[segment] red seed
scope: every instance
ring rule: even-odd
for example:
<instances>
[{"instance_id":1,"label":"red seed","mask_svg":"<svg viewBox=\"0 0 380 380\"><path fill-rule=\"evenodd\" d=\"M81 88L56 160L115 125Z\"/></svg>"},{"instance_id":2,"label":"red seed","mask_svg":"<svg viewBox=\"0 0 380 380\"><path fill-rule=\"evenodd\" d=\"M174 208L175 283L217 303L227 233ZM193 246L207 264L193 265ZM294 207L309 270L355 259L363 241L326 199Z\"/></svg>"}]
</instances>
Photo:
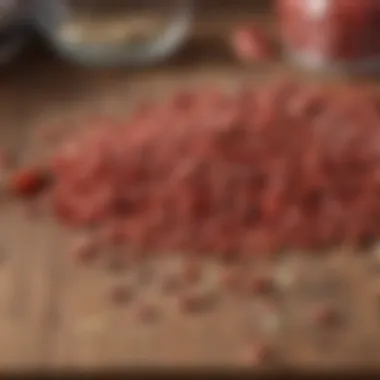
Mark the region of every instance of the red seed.
<instances>
[{"instance_id":1,"label":"red seed","mask_svg":"<svg viewBox=\"0 0 380 380\"><path fill-rule=\"evenodd\" d=\"M220 275L220 282L223 288L230 291L235 291L233 292L240 290L242 287L242 273L236 268L226 267L228 268L222 268Z\"/></svg>"},{"instance_id":2,"label":"red seed","mask_svg":"<svg viewBox=\"0 0 380 380\"><path fill-rule=\"evenodd\" d=\"M273 356L273 351L269 345L257 343L251 347L251 354L252 364L256 366L259 365L266 364Z\"/></svg>"},{"instance_id":3,"label":"red seed","mask_svg":"<svg viewBox=\"0 0 380 380\"><path fill-rule=\"evenodd\" d=\"M179 298L179 307L183 312L188 313L196 313L200 312L207 311L214 305L215 298L210 294L204 294L200 292L194 292L190 293L184 294Z\"/></svg>"},{"instance_id":4,"label":"red seed","mask_svg":"<svg viewBox=\"0 0 380 380\"><path fill-rule=\"evenodd\" d=\"M180 290L181 288L182 283L181 278L177 275L173 274L171 275L167 275L163 278L162 287L164 293L168 293L171 294L176 292Z\"/></svg>"},{"instance_id":5,"label":"red seed","mask_svg":"<svg viewBox=\"0 0 380 380\"><path fill-rule=\"evenodd\" d=\"M202 276L202 272L200 262L194 259L189 261L185 262L181 276L186 283L193 284L199 282Z\"/></svg>"},{"instance_id":6,"label":"red seed","mask_svg":"<svg viewBox=\"0 0 380 380\"><path fill-rule=\"evenodd\" d=\"M109 271L113 273L124 273L127 268L128 267L126 258L119 255L111 255L107 260L106 266Z\"/></svg>"},{"instance_id":7,"label":"red seed","mask_svg":"<svg viewBox=\"0 0 380 380\"><path fill-rule=\"evenodd\" d=\"M97 256L98 252L98 247L96 241L93 237L89 236L82 236L74 241L71 246L69 250L69 255L76 261L82 263L87 263L93 260Z\"/></svg>"},{"instance_id":8,"label":"red seed","mask_svg":"<svg viewBox=\"0 0 380 380\"><path fill-rule=\"evenodd\" d=\"M156 321L158 319L159 315L159 310L157 306L156 305L148 304L143 304L138 307L138 313L137 311L138 319L142 322L147 323L151 323Z\"/></svg>"},{"instance_id":9,"label":"red seed","mask_svg":"<svg viewBox=\"0 0 380 380\"><path fill-rule=\"evenodd\" d=\"M41 191L45 190L50 181L50 177L46 171L36 168L24 168L16 171L12 174L9 180L9 189L12 194L16 196L23 197L37 196Z\"/></svg>"},{"instance_id":10,"label":"red seed","mask_svg":"<svg viewBox=\"0 0 380 380\"><path fill-rule=\"evenodd\" d=\"M248 281L247 288L248 293L256 295L268 295L272 293L274 291L274 287L273 278L269 276L263 275L256 275Z\"/></svg>"},{"instance_id":11,"label":"red seed","mask_svg":"<svg viewBox=\"0 0 380 380\"><path fill-rule=\"evenodd\" d=\"M132 299L133 295L133 291L131 287L124 285L116 285L118 286L113 286L110 290L110 297L113 303L120 305L124 304L128 302Z\"/></svg>"},{"instance_id":12,"label":"red seed","mask_svg":"<svg viewBox=\"0 0 380 380\"><path fill-rule=\"evenodd\" d=\"M334 308L331 305L327 304L322 304L315 308L315 309L312 314L312 320L315 325L319 327L330 327L335 326L340 322L341 318L340 313Z\"/></svg>"},{"instance_id":13,"label":"red seed","mask_svg":"<svg viewBox=\"0 0 380 380\"><path fill-rule=\"evenodd\" d=\"M346 86L337 91L322 88L315 90L301 84L284 84L277 80L270 84L255 87L250 94L246 91L237 95L202 88L189 98L184 91L151 107L146 115L112 126L108 121L96 129L86 131L69 145L59 149L50 164L54 170L55 185L51 189L52 209L61 222L73 227L97 226L100 231L109 229L103 238L110 244L125 245L141 250L158 253L172 251L188 252L192 259L203 253L215 257L226 254L232 262L243 254L248 258L296 248L308 250L333 246L349 239L354 245L380 238L380 203L379 198L380 178L377 164L380 160L380 117L374 104L380 104L379 95ZM195 283L200 271L192 268L183 270L184 282ZM253 289L267 286L254 284ZM306 102L297 104L306 95Z\"/></svg>"}]
</instances>

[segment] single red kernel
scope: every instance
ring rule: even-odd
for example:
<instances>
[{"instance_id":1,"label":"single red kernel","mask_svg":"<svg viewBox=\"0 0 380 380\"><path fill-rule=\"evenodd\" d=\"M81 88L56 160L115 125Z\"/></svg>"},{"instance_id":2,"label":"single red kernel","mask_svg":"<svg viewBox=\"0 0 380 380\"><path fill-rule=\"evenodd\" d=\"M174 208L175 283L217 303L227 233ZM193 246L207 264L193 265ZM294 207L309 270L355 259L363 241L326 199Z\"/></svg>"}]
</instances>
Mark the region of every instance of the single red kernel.
<instances>
[{"instance_id":1,"label":"single red kernel","mask_svg":"<svg viewBox=\"0 0 380 380\"><path fill-rule=\"evenodd\" d=\"M127 286L123 285L117 285L113 287L112 286L110 293L110 297L112 301L116 304L120 304L118 305L124 304L130 301L133 295L133 292L131 288Z\"/></svg>"},{"instance_id":2,"label":"single red kernel","mask_svg":"<svg viewBox=\"0 0 380 380\"><path fill-rule=\"evenodd\" d=\"M205 311L210 309L214 304L215 298L208 294L194 292L192 293L183 294L179 299L179 306L182 311L188 313L196 313Z\"/></svg>"},{"instance_id":3,"label":"single red kernel","mask_svg":"<svg viewBox=\"0 0 380 380\"><path fill-rule=\"evenodd\" d=\"M148 323L154 322L158 319L159 315L159 313L158 309L156 305L148 304L143 304L139 306L137 314L138 314L138 318L141 322Z\"/></svg>"},{"instance_id":4,"label":"single red kernel","mask_svg":"<svg viewBox=\"0 0 380 380\"><path fill-rule=\"evenodd\" d=\"M182 282L179 276L174 274L164 276L162 284L162 289L164 293L173 293L181 289Z\"/></svg>"},{"instance_id":5,"label":"single red kernel","mask_svg":"<svg viewBox=\"0 0 380 380\"><path fill-rule=\"evenodd\" d=\"M9 182L9 188L12 194L22 197L26 197L35 196L45 189L49 182L50 177L46 172L40 169L36 168L24 168L14 172L11 176Z\"/></svg>"},{"instance_id":6,"label":"single red kernel","mask_svg":"<svg viewBox=\"0 0 380 380\"><path fill-rule=\"evenodd\" d=\"M183 278L185 282L192 284L199 282L202 276L202 273L200 263L196 260L190 260L184 264L184 266L182 274L182 278Z\"/></svg>"},{"instance_id":7,"label":"single red kernel","mask_svg":"<svg viewBox=\"0 0 380 380\"><path fill-rule=\"evenodd\" d=\"M232 291L236 291L240 289L242 284L241 283L241 276L236 268L223 268L220 274L220 282L221 286L227 290Z\"/></svg>"},{"instance_id":8,"label":"single red kernel","mask_svg":"<svg viewBox=\"0 0 380 380\"><path fill-rule=\"evenodd\" d=\"M272 293L274 289L273 279L271 277L267 276L256 276L249 280L248 285L248 292L253 294L256 295L268 295Z\"/></svg>"},{"instance_id":9,"label":"single red kernel","mask_svg":"<svg viewBox=\"0 0 380 380\"><path fill-rule=\"evenodd\" d=\"M340 316L337 310L330 305L326 304L322 305L320 305L314 309L312 316L312 319L315 325L321 327L329 327L334 326L338 324L340 320Z\"/></svg>"}]
</instances>

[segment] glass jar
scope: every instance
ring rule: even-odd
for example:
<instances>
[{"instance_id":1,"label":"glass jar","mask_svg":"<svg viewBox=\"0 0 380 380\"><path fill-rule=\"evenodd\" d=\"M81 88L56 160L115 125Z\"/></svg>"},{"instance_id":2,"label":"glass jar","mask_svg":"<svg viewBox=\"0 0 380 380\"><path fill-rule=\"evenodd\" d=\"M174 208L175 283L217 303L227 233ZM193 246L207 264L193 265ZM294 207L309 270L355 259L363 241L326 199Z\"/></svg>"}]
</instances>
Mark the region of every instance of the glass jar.
<instances>
[{"instance_id":1,"label":"glass jar","mask_svg":"<svg viewBox=\"0 0 380 380\"><path fill-rule=\"evenodd\" d=\"M157 62L173 54L185 40L188 35L192 23L193 7L192 0L115 0L111 1L101 0L47 0L42 3L38 23L46 36L63 56L84 64L104 66L126 64L140 64Z\"/></svg>"},{"instance_id":2,"label":"glass jar","mask_svg":"<svg viewBox=\"0 0 380 380\"><path fill-rule=\"evenodd\" d=\"M277 0L277 8L284 47L290 58L301 64L310 68L343 68L355 71L371 71L380 69L380 1L376 0Z\"/></svg>"},{"instance_id":3,"label":"glass jar","mask_svg":"<svg viewBox=\"0 0 380 380\"><path fill-rule=\"evenodd\" d=\"M29 29L31 25L30 12L31 11L30 4L24 0L0 0L0 63L6 63L9 61L21 51L31 34Z\"/></svg>"}]
</instances>

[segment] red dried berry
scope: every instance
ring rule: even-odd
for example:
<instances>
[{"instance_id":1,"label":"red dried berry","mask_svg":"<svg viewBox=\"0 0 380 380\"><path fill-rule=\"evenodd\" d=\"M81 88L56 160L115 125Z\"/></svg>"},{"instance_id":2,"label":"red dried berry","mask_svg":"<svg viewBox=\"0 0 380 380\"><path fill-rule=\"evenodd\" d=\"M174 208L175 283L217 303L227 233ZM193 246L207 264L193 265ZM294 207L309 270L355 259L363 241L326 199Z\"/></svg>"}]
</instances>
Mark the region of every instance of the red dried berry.
<instances>
[{"instance_id":1,"label":"red dried berry","mask_svg":"<svg viewBox=\"0 0 380 380\"><path fill-rule=\"evenodd\" d=\"M16 196L23 197L29 197L38 195L42 191L46 189L47 185L49 185L51 178L48 172L37 168L24 168L16 171L10 176L9 183L9 189L12 194Z\"/></svg>"}]
</instances>

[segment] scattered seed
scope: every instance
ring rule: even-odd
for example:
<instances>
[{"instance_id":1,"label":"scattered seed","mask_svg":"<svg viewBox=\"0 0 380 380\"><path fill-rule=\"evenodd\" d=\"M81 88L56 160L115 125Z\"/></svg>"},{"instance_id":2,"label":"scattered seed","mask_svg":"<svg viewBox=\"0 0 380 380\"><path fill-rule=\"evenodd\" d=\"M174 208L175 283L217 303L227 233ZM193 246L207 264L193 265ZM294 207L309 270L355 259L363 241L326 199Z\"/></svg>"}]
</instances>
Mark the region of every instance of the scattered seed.
<instances>
[{"instance_id":1,"label":"scattered seed","mask_svg":"<svg viewBox=\"0 0 380 380\"><path fill-rule=\"evenodd\" d=\"M329 304L321 304L323 305L318 305L313 311L312 316L312 320L314 324L318 327L333 327L337 325L338 325L341 320L341 316L339 312Z\"/></svg>"},{"instance_id":2,"label":"scattered seed","mask_svg":"<svg viewBox=\"0 0 380 380\"><path fill-rule=\"evenodd\" d=\"M141 322L148 323L156 322L159 317L159 310L157 306L152 304L143 304L141 305L140 305L137 312L138 318Z\"/></svg>"},{"instance_id":3,"label":"scattered seed","mask_svg":"<svg viewBox=\"0 0 380 380\"><path fill-rule=\"evenodd\" d=\"M123 257L119 255L112 255L112 256L108 258L106 265L108 270L112 273L117 274L126 272L127 264L125 257Z\"/></svg>"},{"instance_id":4,"label":"scattered seed","mask_svg":"<svg viewBox=\"0 0 380 380\"><path fill-rule=\"evenodd\" d=\"M110 297L113 303L117 305L120 305L128 303L132 298L133 296L133 291L131 287L126 285L115 285L117 286L113 286L110 290Z\"/></svg>"},{"instance_id":5,"label":"scattered seed","mask_svg":"<svg viewBox=\"0 0 380 380\"><path fill-rule=\"evenodd\" d=\"M204 293L198 292L192 292L194 293L189 293L182 295L179 299L179 306L182 311L186 313L196 313L210 310L216 303L216 299L215 295L211 294Z\"/></svg>"},{"instance_id":6,"label":"scattered seed","mask_svg":"<svg viewBox=\"0 0 380 380\"><path fill-rule=\"evenodd\" d=\"M247 288L248 293L255 295L267 296L268 295L272 293L274 289L274 285L273 280L270 276L262 275L258 275L260 276L255 276L251 279L248 281Z\"/></svg>"},{"instance_id":7,"label":"scattered seed","mask_svg":"<svg viewBox=\"0 0 380 380\"><path fill-rule=\"evenodd\" d=\"M241 288L241 275L237 269L238 268L225 267L227 268L222 268L220 275L220 283L225 290L236 292L237 291Z\"/></svg>"},{"instance_id":8,"label":"scattered seed","mask_svg":"<svg viewBox=\"0 0 380 380\"><path fill-rule=\"evenodd\" d=\"M198 260L190 260L184 264L182 275L182 277L186 283L193 284L198 283L200 280L202 276L201 266Z\"/></svg>"},{"instance_id":9,"label":"scattered seed","mask_svg":"<svg viewBox=\"0 0 380 380\"><path fill-rule=\"evenodd\" d=\"M81 237L74 241L72 245L69 250L70 255L75 261L83 263L87 263L92 260L97 256L98 252L98 248L95 241L93 237L87 235Z\"/></svg>"},{"instance_id":10,"label":"scattered seed","mask_svg":"<svg viewBox=\"0 0 380 380\"><path fill-rule=\"evenodd\" d=\"M274 354L273 349L269 346L265 344L260 343L256 343L251 346L250 351L250 356L252 364L255 366L266 364L272 359Z\"/></svg>"},{"instance_id":11,"label":"scattered seed","mask_svg":"<svg viewBox=\"0 0 380 380\"><path fill-rule=\"evenodd\" d=\"M50 182L50 176L44 171L37 168L25 168L16 171L12 174L9 180L9 189L10 193L16 196L21 197L28 197L35 196L41 193L47 186Z\"/></svg>"},{"instance_id":12,"label":"scattered seed","mask_svg":"<svg viewBox=\"0 0 380 380\"><path fill-rule=\"evenodd\" d=\"M163 278L162 287L163 292L167 294L171 294L176 292L180 290L181 288L182 282L179 276L175 274L170 274L172 275L167 275Z\"/></svg>"}]
</instances>

